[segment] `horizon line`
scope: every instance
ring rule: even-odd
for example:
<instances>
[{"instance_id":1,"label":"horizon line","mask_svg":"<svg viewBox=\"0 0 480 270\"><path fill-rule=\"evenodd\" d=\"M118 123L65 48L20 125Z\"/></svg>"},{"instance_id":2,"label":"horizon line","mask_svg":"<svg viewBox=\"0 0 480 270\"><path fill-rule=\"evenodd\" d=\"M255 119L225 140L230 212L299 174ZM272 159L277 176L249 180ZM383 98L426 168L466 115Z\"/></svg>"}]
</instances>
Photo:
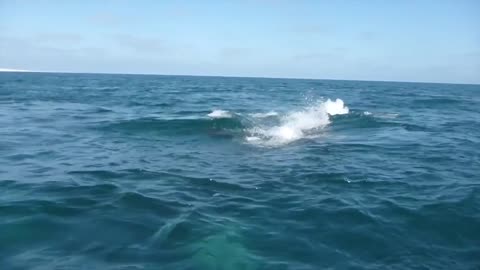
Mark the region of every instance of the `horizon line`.
<instances>
[{"instance_id":1,"label":"horizon line","mask_svg":"<svg viewBox=\"0 0 480 270\"><path fill-rule=\"evenodd\" d=\"M408 83L431 84L438 84L461 85L480 85L480 83L443 82L415 81L406 81L384 80L353 79L327 79L300 77L280 77L258 76L249 76L227 75L209 75L187 74L170 74L148 73L134 73L112 72L88 72L66 71L48 71L32 70L20 69L0 68L0 73L47 73L70 74L89 74L96 75L94 74L105 75L132 75L155 76L174 76L197 77L209 77L232 78L241 78L264 79L275 79L298 80L309 80L332 81L348 81L371 82L378 82L401 83Z\"/></svg>"}]
</instances>

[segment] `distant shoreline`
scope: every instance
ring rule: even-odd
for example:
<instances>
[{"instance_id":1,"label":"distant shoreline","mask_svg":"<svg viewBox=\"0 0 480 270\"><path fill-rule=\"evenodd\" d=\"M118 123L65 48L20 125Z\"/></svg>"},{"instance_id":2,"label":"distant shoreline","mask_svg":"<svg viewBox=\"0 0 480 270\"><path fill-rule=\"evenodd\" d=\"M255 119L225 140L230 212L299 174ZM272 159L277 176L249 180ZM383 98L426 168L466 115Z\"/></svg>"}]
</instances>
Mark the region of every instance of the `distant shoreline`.
<instances>
[{"instance_id":1,"label":"distant shoreline","mask_svg":"<svg viewBox=\"0 0 480 270\"><path fill-rule=\"evenodd\" d=\"M32 72L32 71L20 69L12 69L4 68L0 68L0 72Z\"/></svg>"}]
</instances>

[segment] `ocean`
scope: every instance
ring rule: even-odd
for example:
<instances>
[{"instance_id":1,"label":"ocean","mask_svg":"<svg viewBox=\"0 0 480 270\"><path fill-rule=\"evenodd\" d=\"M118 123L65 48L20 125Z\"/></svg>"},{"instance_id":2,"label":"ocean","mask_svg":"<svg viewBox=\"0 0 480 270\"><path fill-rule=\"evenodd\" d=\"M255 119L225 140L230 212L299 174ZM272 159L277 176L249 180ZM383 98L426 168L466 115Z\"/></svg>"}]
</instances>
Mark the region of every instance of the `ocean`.
<instances>
[{"instance_id":1,"label":"ocean","mask_svg":"<svg viewBox=\"0 0 480 270\"><path fill-rule=\"evenodd\" d=\"M287 79L175 76L37 73L0 73L0 269L213 269L217 270L318 269L480 269L480 85Z\"/></svg>"}]
</instances>

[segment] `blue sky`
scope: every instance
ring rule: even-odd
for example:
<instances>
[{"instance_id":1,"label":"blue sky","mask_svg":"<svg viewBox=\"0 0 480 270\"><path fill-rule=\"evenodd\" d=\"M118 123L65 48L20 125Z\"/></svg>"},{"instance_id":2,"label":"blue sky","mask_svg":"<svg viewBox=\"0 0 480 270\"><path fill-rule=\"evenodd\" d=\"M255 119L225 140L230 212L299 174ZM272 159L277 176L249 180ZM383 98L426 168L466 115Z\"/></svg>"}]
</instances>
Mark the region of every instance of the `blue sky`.
<instances>
[{"instance_id":1,"label":"blue sky","mask_svg":"<svg viewBox=\"0 0 480 270\"><path fill-rule=\"evenodd\" d=\"M169 74L280 77L375 80L480 83L480 0L411 0L395 1L367 0L363 1L277 0L198 1L96 0L69 1L45 0L0 0L0 68L9 68L45 71Z\"/></svg>"}]
</instances>

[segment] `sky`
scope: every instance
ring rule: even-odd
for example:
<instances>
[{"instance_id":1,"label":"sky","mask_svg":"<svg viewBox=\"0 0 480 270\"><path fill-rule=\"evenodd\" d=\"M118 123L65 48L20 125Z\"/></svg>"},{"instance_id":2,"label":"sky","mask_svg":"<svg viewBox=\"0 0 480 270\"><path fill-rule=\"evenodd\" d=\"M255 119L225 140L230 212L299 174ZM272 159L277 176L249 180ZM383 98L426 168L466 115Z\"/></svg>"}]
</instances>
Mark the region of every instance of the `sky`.
<instances>
[{"instance_id":1,"label":"sky","mask_svg":"<svg viewBox=\"0 0 480 270\"><path fill-rule=\"evenodd\" d=\"M16 69L38 71L199 75L303 78L327 79L480 83L480 0L406 0L398 1L376 0L219 0L215 1L159 0L79 0L75 1L45 0L0 0L0 69Z\"/></svg>"}]
</instances>

